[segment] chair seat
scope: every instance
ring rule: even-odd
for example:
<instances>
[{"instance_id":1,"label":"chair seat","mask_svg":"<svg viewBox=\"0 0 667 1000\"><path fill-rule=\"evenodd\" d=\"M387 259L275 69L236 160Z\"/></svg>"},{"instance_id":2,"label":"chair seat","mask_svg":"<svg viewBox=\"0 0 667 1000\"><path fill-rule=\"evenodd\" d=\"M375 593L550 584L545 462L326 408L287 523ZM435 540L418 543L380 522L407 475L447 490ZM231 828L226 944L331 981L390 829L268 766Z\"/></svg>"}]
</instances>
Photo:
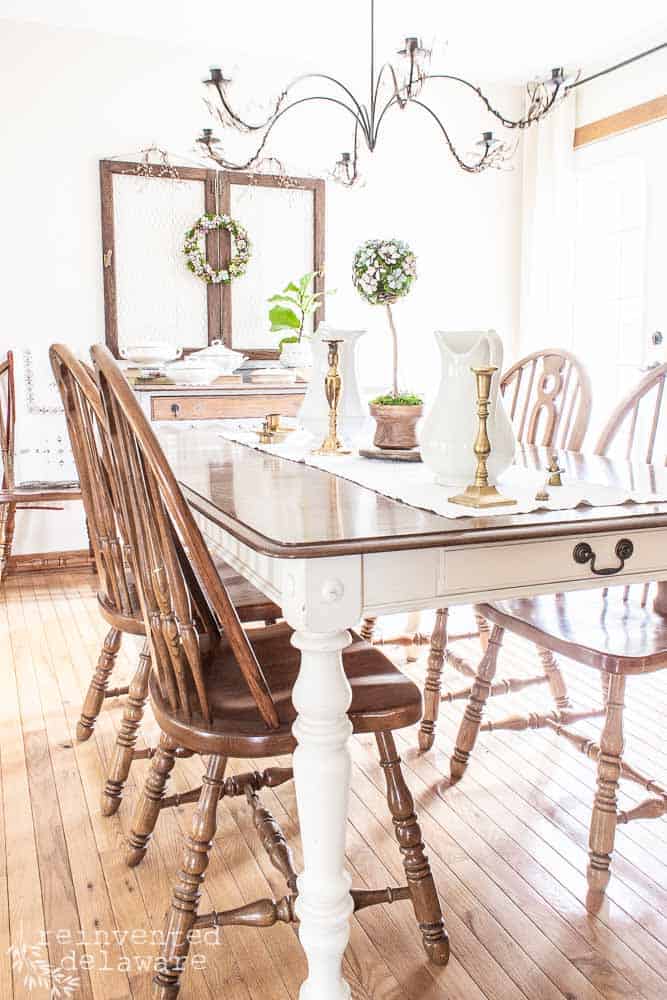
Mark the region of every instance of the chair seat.
<instances>
[{"instance_id":1,"label":"chair seat","mask_svg":"<svg viewBox=\"0 0 667 1000\"><path fill-rule=\"evenodd\" d=\"M291 643L293 631L286 623L247 632L272 694L280 724L278 729L270 730L263 721L227 643L224 638L205 666L205 684L212 712L212 724L207 724L199 714L187 721L181 712L173 712L161 691L155 673L151 676L150 693L156 718L161 728L180 745L197 753L239 756L269 756L292 752L296 744L291 732L296 713L292 704L292 691L299 671L300 653ZM354 635L352 644L343 652L344 668L352 689L352 700L349 716L355 732L378 732L395 730L415 723L421 718L421 694L419 688L396 668L384 654Z\"/></svg>"},{"instance_id":2,"label":"chair seat","mask_svg":"<svg viewBox=\"0 0 667 1000\"><path fill-rule=\"evenodd\" d=\"M233 603L242 622L249 622L273 620L282 617L282 610L257 588L235 570L221 558L214 558L215 565Z\"/></svg>"},{"instance_id":3,"label":"chair seat","mask_svg":"<svg viewBox=\"0 0 667 1000\"><path fill-rule=\"evenodd\" d=\"M667 618L654 610L656 585L636 584L529 598L519 598L480 606L480 611L485 618L554 652L609 673L625 674L651 672L667 666Z\"/></svg>"},{"instance_id":4,"label":"chair seat","mask_svg":"<svg viewBox=\"0 0 667 1000\"><path fill-rule=\"evenodd\" d=\"M220 557L214 560L219 574L237 611L240 620L244 623L275 620L282 617L282 610ZM143 635L145 633L143 619L138 596L132 573L128 571L126 575L132 611L129 615L121 613L114 603L103 593L98 593L98 601L101 613L109 624L129 634Z\"/></svg>"}]
</instances>

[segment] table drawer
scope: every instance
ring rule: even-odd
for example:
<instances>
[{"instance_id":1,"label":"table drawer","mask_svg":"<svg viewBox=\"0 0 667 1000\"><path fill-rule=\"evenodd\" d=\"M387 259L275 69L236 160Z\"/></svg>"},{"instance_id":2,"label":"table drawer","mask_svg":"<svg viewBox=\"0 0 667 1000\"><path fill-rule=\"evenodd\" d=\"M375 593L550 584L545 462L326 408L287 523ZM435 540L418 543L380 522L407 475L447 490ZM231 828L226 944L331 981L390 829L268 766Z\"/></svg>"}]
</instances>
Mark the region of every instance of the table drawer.
<instances>
[{"instance_id":1,"label":"table drawer","mask_svg":"<svg viewBox=\"0 0 667 1000\"><path fill-rule=\"evenodd\" d=\"M240 395L236 396L203 395L159 396L151 397L151 420L191 420L251 418L263 417L268 413L278 413L284 416L295 416L303 400L304 392L296 392L277 395L267 394Z\"/></svg>"},{"instance_id":2,"label":"table drawer","mask_svg":"<svg viewBox=\"0 0 667 1000\"><path fill-rule=\"evenodd\" d=\"M550 540L518 542L502 545L483 546L447 551L445 557L445 588L448 593L454 594L517 590L551 590L553 585L562 585L565 590L570 583L575 587L587 582L612 585L639 574L664 573L665 557L665 531L648 530L634 532L586 534ZM591 548L578 552L579 562L575 557L575 547L586 544ZM629 547L618 544L625 539L631 543L633 553L628 556Z\"/></svg>"}]
</instances>

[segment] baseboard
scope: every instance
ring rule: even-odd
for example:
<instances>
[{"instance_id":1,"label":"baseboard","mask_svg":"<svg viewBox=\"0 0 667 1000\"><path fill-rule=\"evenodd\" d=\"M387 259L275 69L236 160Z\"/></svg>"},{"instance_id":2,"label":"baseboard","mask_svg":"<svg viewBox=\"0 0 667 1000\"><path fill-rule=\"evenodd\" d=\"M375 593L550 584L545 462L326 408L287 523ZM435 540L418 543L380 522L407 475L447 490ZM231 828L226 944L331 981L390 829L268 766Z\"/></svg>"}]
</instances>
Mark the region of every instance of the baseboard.
<instances>
[{"instance_id":1,"label":"baseboard","mask_svg":"<svg viewBox=\"0 0 667 1000\"><path fill-rule=\"evenodd\" d=\"M40 553L29 553L10 556L7 566L7 575L13 575L38 572L60 572L64 570L70 571L95 572L94 557L88 549L81 550L71 550Z\"/></svg>"}]
</instances>

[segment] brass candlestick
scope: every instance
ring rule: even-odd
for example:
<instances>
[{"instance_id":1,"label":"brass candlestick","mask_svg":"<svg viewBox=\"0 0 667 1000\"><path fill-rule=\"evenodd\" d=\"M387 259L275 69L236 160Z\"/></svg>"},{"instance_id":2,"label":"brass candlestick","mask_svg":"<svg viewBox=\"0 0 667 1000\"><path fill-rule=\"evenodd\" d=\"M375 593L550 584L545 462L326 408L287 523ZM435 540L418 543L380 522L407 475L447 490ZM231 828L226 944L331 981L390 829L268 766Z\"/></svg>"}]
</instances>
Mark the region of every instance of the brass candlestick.
<instances>
[{"instance_id":1,"label":"brass candlestick","mask_svg":"<svg viewBox=\"0 0 667 1000\"><path fill-rule=\"evenodd\" d=\"M477 458L477 465L474 484L467 487L463 493L450 498L448 502L476 508L486 508L504 505L515 505L517 501L503 497L494 485L489 485L488 480L487 460L491 452L491 445L488 435L487 425L489 412L489 398L492 378L497 369L494 365L471 368L476 380L477 396L477 413L479 420L478 431L473 450Z\"/></svg>"},{"instance_id":2,"label":"brass candlestick","mask_svg":"<svg viewBox=\"0 0 667 1000\"><path fill-rule=\"evenodd\" d=\"M350 451L344 449L338 437L338 409L341 392L341 377L338 369L339 361L339 345L341 340L332 339L324 341L328 344L328 369L324 382L325 395L329 406L329 429L328 434L319 449L314 450L312 454L327 455L350 455Z\"/></svg>"}]
</instances>

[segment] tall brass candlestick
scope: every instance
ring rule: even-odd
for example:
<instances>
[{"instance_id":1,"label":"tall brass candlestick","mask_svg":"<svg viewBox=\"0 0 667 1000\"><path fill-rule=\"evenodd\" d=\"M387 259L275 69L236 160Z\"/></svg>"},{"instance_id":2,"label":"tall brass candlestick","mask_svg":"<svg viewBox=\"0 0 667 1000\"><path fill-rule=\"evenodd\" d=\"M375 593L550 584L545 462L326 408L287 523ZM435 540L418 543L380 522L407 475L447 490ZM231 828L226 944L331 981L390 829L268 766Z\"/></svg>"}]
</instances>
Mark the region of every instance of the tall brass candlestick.
<instances>
[{"instance_id":1,"label":"tall brass candlestick","mask_svg":"<svg viewBox=\"0 0 667 1000\"><path fill-rule=\"evenodd\" d=\"M329 455L347 455L352 453L344 449L338 437L338 413L342 384L339 369L339 346L341 340L332 339L325 341L328 345L328 369L324 382L325 395L329 406L329 429L328 434L319 449L314 450L312 454Z\"/></svg>"},{"instance_id":2,"label":"tall brass candlestick","mask_svg":"<svg viewBox=\"0 0 667 1000\"><path fill-rule=\"evenodd\" d=\"M467 487L463 493L449 498L449 502L476 508L485 508L506 505L515 505L517 501L503 497L494 485L489 485L487 463L491 450L491 443L489 439L487 426L489 411L489 399L492 378L498 368L494 366L486 366L471 368L476 380L477 398L477 413L479 420L477 435L473 450L477 460L477 465L474 484Z\"/></svg>"}]
</instances>

